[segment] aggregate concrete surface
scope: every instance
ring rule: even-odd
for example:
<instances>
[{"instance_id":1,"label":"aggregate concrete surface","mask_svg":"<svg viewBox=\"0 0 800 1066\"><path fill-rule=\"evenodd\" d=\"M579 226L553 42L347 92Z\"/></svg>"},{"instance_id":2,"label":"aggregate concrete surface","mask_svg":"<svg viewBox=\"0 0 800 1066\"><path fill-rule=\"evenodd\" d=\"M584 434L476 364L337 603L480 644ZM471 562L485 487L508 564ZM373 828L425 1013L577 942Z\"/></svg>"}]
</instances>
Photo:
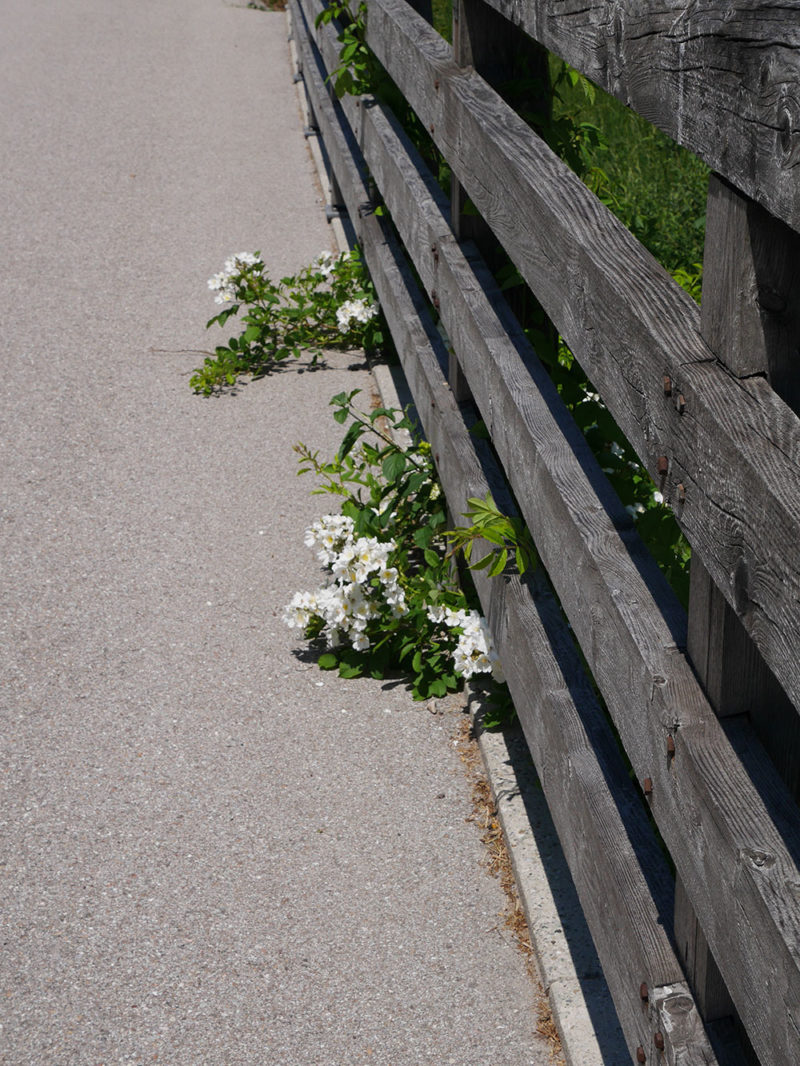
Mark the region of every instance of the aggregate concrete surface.
<instances>
[{"instance_id":1,"label":"aggregate concrete surface","mask_svg":"<svg viewBox=\"0 0 800 1066\"><path fill-rule=\"evenodd\" d=\"M93 1066L155 1062L177 1066L405 1066L418 1063L499 1066L546 1063L548 1050L536 1034L535 989L502 927L500 886L484 873L464 775L452 744L453 715L432 715L401 688L325 675L299 653L303 644L280 620L293 591L315 586L321 577L302 533L326 504L296 472L295 440L332 452L341 436L326 403L341 388L372 388L369 372L356 356L337 356L316 372L301 364L208 401L191 394L187 376L216 338L203 325L216 309L205 282L229 253L260 248L273 275L295 270L331 243L290 80L285 17L211 0L4 0L0 41L3 269L1 685L2 715L0 1062L17 1066Z\"/></svg>"}]
</instances>

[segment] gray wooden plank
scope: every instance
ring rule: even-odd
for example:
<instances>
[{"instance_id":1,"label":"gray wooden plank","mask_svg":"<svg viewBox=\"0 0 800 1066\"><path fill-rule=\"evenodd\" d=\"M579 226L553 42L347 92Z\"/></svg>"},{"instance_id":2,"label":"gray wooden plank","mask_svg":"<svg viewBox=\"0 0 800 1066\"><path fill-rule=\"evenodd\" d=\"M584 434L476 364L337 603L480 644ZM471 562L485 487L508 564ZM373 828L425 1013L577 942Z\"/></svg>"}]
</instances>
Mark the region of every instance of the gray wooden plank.
<instances>
[{"instance_id":1,"label":"gray wooden plank","mask_svg":"<svg viewBox=\"0 0 800 1066\"><path fill-rule=\"evenodd\" d=\"M519 79L523 74L531 86L524 102L526 109L544 116L550 113L552 100L547 52L541 45L526 36L482 0L452 0L452 39L453 57L460 67L471 67L498 91L513 78ZM472 239L489 265L496 267L505 264L504 253L488 224L476 212L464 210L469 197L454 174L451 179L451 218L454 234L461 239ZM468 397L468 387L455 359L452 359L450 380L451 385L460 397Z\"/></svg>"},{"instance_id":2,"label":"gray wooden plank","mask_svg":"<svg viewBox=\"0 0 800 1066\"><path fill-rule=\"evenodd\" d=\"M380 109L367 109L362 137L371 167L429 292L436 286L445 324L465 366L472 389L493 432L493 437L576 631L641 777L664 771L668 791L672 781L664 747L668 730L694 725L702 759L720 758L711 780L740 781L742 807L727 788L727 816L706 793L706 771L696 770L699 779L686 787L699 789L710 808L688 797L689 811L714 809L738 831L776 833L751 783L742 781L742 768L728 765L732 751L703 735L712 715L687 664L675 648L675 633L652 617L652 593L646 584L659 588L659 576L648 571L646 560L637 557L629 521L585 481L593 460L579 441L564 441L565 430L544 404L536 405L531 394L534 387L549 388L545 380L532 381L527 367L508 368L499 351L504 346L506 364L515 358L515 346L504 339L504 327L485 305L479 312L471 304L483 298L481 284L467 263L454 268L452 260L460 254L443 217L422 228L419 215L427 213L426 194L436 194L430 179L415 184L396 143L378 155L368 133L379 121ZM713 870L708 873L704 839L693 891L706 895L706 912L715 910L721 898L730 898L738 875L740 844L713 845ZM678 862L685 861L685 822L681 830L658 823L665 836L671 836ZM771 942L787 916L784 910L762 925L760 934ZM742 956L752 951L752 945L736 945L727 967L741 973ZM795 947L785 944L776 952L793 971L798 960L788 961ZM765 966L763 952L753 951L748 968ZM753 982L739 980L739 994L747 999ZM728 927L717 922L717 941L728 940ZM661 625L660 634L647 637L644 628ZM666 816L686 820L686 808ZM663 592L664 608L670 615L669 591ZM636 617L622 621L629 605ZM648 723L645 708L650 706L655 717ZM723 875L718 863L729 864L729 873ZM394 180L387 175L393 166L399 173ZM566 456L578 454L579 460L571 464ZM642 753L642 740L653 745ZM795 862L784 852L791 868Z\"/></svg>"},{"instance_id":3,"label":"gray wooden plank","mask_svg":"<svg viewBox=\"0 0 800 1066\"><path fill-rule=\"evenodd\" d=\"M483 580L482 599L487 616L494 619L505 661L518 664L522 674L513 684L539 753L540 773L568 845L574 875L609 974L618 1008L626 1020L631 1049L652 1043L660 1021L642 1009L641 983L654 987L683 979L665 928L671 899L671 878L606 721L581 666L574 643L542 575L535 578L536 596L513 574L502 582ZM385 223L374 216L363 218L364 249L424 425L430 439L448 499L460 511L471 495L485 495L489 486L474 445L442 372L446 354L417 289L392 240L386 239ZM715 1062L702 1029L693 1028L691 1041L681 1033L668 1036L667 1052L686 1065ZM524 664L542 660L535 685ZM544 701L533 693L550 693ZM503 633L514 634L511 644Z\"/></svg>"},{"instance_id":4,"label":"gray wooden plank","mask_svg":"<svg viewBox=\"0 0 800 1066\"><path fill-rule=\"evenodd\" d=\"M333 179L346 206L357 237L360 241L361 219L374 209L368 172L353 132L343 116L340 103L330 94L326 83L327 69L322 58L312 44L310 30L300 6L292 2L291 8L295 26L295 40L307 93L334 172Z\"/></svg>"},{"instance_id":5,"label":"gray wooden plank","mask_svg":"<svg viewBox=\"0 0 800 1066\"><path fill-rule=\"evenodd\" d=\"M603 0L486 0L495 9L707 163L775 215L800 230L800 21L796 4L780 0L753 3L748 0L707 0L701 4L680 0L623 0L613 3Z\"/></svg>"},{"instance_id":6,"label":"gray wooden plank","mask_svg":"<svg viewBox=\"0 0 800 1066\"><path fill-rule=\"evenodd\" d=\"M536 295L581 362L655 480L662 456L669 460L663 490L687 536L796 706L800 703L800 660L794 650L794 634L800 630L800 422L766 382L758 378L736 381L716 361L700 335L698 308L584 186L474 73L463 73L453 64L447 44L400 3L370 0L368 25L371 44L399 84ZM670 396L664 393L665 374L673 382Z\"/></svg>"},{"instance_id":7,"label":"gray wooden plank","mask_svg":"<svg viewBox=\"0 0 800 1066\"><path fill-rule=\"evenodd\" d=\"M564 447L562 429L549 406L532 394L531 368L508 366L507 338L501 325L485 307L476 317L480 328L469 340L477 345L468 371L485 414L488 408L497 444L528 519L538 534L543 554L600 686L609 700L637 773L652 778L651 807L701 914L704 927L719 954L741 1011L768 1055L778 1062L795 1045L798 995L798 914L783 886L800 882L790 842L797 839L797 812L766 765L758 767L757 789L742 763L749 749L722 733L659 610L652 611L652 595L641 573L625 561L636 557L628 523L610 523L602 495L567 459L572 450ZM452 294L474 295L483 291L468 262L452 263L455 241L440 240L435 255L423 219L416 219L416 238L424 242L417 264L421 274L435 266L444 312ZM729 943L729 926L720 915L720 900L736 899L746 914L747 934ZM671 730L675 741L675 758L668 757L664 745ZM421 204L419 188L407 193ZM366 109L364 125L378 108Z\"/></svg>"},{"instance_id":8,"label":"gray wooden plank","mask_svg":"<svg viewBox=\"0 0 800 1066\"><path fill-rule=\"evenodd\" d=\"M651 1047L645 1050L646 1062L664 1063L668 1066L682 1066L690 1061L697 1066L714 1061L712 1052L699 1049L692 1060L685 1059L678 1049L685 1047L697 1047L698 1035L706 1039L702 1029L702 1022L688 986L685 981L668 986L664 986L653 990L650 997L651 1004L650 1009L656 1019L656 1033ZM724 1062L726 1066L743 1066L737 1048L732 1049L732 1055L726 1047L724 1058L720 1055L720 1062Z\"/></svg>"},{"instance_id":9,"label":"gray wooden plank","mask_svg":"<svg viewBox=\"0 0 800 1066\"><path fill-rule=\"evenodd\" d=\"M705 249L701 329L710 347L737 374L762 373L769 379L777 378L785 392L800 394L800 365L795 354L799 338L792 325L800 306L800 297L793 296L791 279L799 268L800 237L714 174L710 182ZM800 776L800 734L797 717L732 610L710 578L698 554L693 555L687 652L716 714L723 717L746 713L789 786L796 790ZM680 879L676 887L675 937L705 1021L732 1015L734 1008ZM781 323L770 321L772 314L759 305L779 302L789 311Z\"/></svg>"},{"instance_id":10,"label":"gray wooden plank","mask_svg":"<svg viewBox=\"0 0 800 1066\"><path fill-rule=\"evenodd\" d=\"M704 288L701 309L701 331L710 348L737 377L764 373L779 396L796 412L800 409L800 268L800 233L795 232L716 175L712 175L709 187L704 262Z\"/></svg>"}]
</instances>

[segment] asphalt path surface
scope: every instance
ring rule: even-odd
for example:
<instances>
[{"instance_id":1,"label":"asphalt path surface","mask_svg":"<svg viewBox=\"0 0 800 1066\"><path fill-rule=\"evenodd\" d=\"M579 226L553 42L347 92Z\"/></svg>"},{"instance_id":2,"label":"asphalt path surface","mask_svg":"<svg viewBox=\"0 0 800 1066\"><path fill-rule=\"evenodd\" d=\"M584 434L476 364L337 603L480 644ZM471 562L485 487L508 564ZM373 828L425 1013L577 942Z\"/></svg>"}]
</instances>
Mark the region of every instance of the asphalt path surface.
<instances>
[{"instance_id":1,"label":"asphalt path surface","mask_svg":"<svg viewBox=\"0 0 800 1066\"><path fill-rule=\"evenodd\" d=\"M217 309L205 283L231 252L260 249L274 276L295 270L332 244L291 81L285 17L212 0L3 0L0 42L3 362L0 641L2 648L0 1062L17 1066L109 1066L120 1063L184 1066L440 1066L517 1066L548 1061L536 1029L535 989L502 925L500 887L480 867L482 848L471 814L467 782L452 742L456 714L433 715L402 687L320 673L280 617L294 590L317 586L320 575L302 533L326 505L296 473L295 441L333 452L341 436L327 403L341 389L373 387L359 355L337 356L316 372L305 361L218 399L194 397L187 378L216 338L203 325Z\"/></svg>"}]
</instances>

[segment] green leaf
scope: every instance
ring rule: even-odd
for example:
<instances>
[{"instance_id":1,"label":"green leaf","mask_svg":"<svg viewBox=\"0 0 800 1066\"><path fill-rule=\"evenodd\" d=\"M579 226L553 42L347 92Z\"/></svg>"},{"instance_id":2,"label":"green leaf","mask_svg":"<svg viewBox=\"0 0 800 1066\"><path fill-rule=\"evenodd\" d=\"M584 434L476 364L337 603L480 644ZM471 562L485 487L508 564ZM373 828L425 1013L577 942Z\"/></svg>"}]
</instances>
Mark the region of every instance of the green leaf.
<instances>
[{"instance_id":1,"label":"green leaf","mask_svg":"<svg viewBox=\"0 0 800 1066\"><path fill-rule=\"evenodd\" d=\"M441 561L441 558L438 553L431 549L427 548L424 551L424 557L427 564L431 567L438 567Z\"/></svg>"},{"instance_id":2,"label":"green leaf","mask_svg":"<svg viewBox=\"0 0 800 1066\"><path fill-rule=\"evenodd\" d=\"M338 461L341 461L349 454L363 432L363 427L358 423L353 423L348 429L337 454Z\"/></svg>"},{"instance_id":3,"label":"green leaf","mask_svg":"<svg viewBox=\"0 0 800 1066\"><path fill-rule=\"evenodd\" d=\"M323 653L318 660L318 666L324 670L334 670L338 665L339 661L336 655L332 653Z\"/></svg>"},{"instance_id":4,"label":"green leaf","mask_svg":"<svg viewBox=\"0 0 800 1066\"><path fill-rule=\"evenodd\" d=\"M382 472L387 481L393 482L400 478L405 471L406 467L406 458L401 452L395 451L386 458L382 465Z\"/></svg>"},{"instance_id":5,"label":"green leaf","mask_svg":"<svg viewBox=\"0 0 800 1066\"><path fill-rule=\"evenodd\" d=\"M470 568L472 570L480 570L485 569L491 565L494 558L495 553L491 552L475 563L471 563Z\"/></svg>"},{"instance_id":6,"label":"green leaf","mask_svg":"<svg viewBox=\"0 0 800 1066\"><path fill-rule=\"evenodd\" d=\"M427 548L430 543L433 536L433 531L430 526L424 526L420 529L414 531L414 544L419 548Z\"/></svg>"},{"instance_id":7,"label":"green leaf","mask_svg":"<svg viewBox=\"0 0 800 1066\"><path fill-rule=\"evenodd\" d=\"M493 577L497 576L502 573L506 566L508 558L508 551L504 549L497 554L494 562L488 572L488 576Z\"/></svg>"}]
</instances>

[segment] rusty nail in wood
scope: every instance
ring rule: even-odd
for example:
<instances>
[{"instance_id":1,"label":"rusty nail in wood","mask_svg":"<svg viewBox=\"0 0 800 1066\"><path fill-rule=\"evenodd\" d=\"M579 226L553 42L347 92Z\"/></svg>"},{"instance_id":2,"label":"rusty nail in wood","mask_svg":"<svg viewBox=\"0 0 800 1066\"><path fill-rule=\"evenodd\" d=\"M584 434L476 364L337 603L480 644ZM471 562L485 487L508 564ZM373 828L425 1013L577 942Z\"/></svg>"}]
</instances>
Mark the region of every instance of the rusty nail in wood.
<instances>
[{"instance_id":1,"label":"rusty nail in wood","mask_svg":"<svg viewBox=\"0 0 800 1066\"><path fill-rule=\"evenodd\" d=\"M646 1057L645 1052L642 1046L638 1046L636 1053L637 1062L643 1065L646 1061Z\"/></svg>"},{"instance_id":2,"label":"rusty nail in wood","mask_svg":"<svg viewBox=\"0 0 800 1066\"><path fill-rule=\"evenodd\" d=\"M440 307L440 302L438 294L436 290L433 290L431 294L431 300L434 307L438 310Z\"/></svg>"},{"instance_id":3,"label":"rusty nail in wood","mask_svg":"<svg viewBox=\"0 0 800 1066\"><path fill-rule=\"evenodd\" d=\"M653 783L651 778L648 777L643 780L643 788L645 796L649 796L652 795L653 789Z\"/></svg>"},{"instance_id":4,"label":"rusty nail in wood","mask_svg":"<svg viewBox=\"0 0 800 1066\"><path fill-rule=\"evenodd\" d=\"M435 90L439 91L440 82L437 78L434 82L434 86Z\"/></svg>"},{"instance_id":5,"label":"rusty nail in wood","mask_svg":"<svg viewBox=\"0 0 800 1066\"><path fill-rule=\"evenodd\" d=\"M657 1050L663 1051L665 1046L664 1035L660 1032L656 1032L654 1035L654 1043Z\"/></svg>"},{"instance_id":6,"label":"rusty nail in wood","mask_svg":"<svg viewBox=\"0 0 800 1066\"><path fill-rule=\"evenodd\" d=\"M432 123L429 127L429 131L431 134L432 136L434 133L434 128L435 128L433 124Z\"/></svg>"},{"instance_id":7,"label":"rusty nail in wood","mask_svg":"<svg viewBox=\"0 0 800 1066\"><path fill-rule=\"evenodd\" d=\"M649 991L648 986L646 982L642 982L640 986L640 997L643 1002L647 1002L649 998Z\"/></svg>"},{"instance_id":8,"label":"rusty nail in wood","mask_svg":"<svg viewBox=\"0 0 800 1066\"><path fill-rule=\"evenodd\" d=\"M681 504L685 503L686 493L684 485L681 482L677 487L677 494L678 502Z\"/></svg>"},{"instance_id":9,"label":"rusty nail in wood","mask_svg":"<svg viewBox=\"0 0 800 1066\"><path fill-rule=\"evenodd\" d=\"M667 740L667 753L670 758L674 757L676 749L675 744L674 738L672 735L668 735Z\"/></svg>"},{"instance_id":10,"label":"rusty nail in wood","mask_svg":"<svg viewBox=\"0 0 800 1066\"><path fill-rule=\"evenodd\" d=\"M670 396L672 392L672 381L670 375L664 375L663 380L663 387L665 396Z\"/></svg>"},{"instance_id":11,"label":"rusty nail in wood","mask_svg":"<svg viewBox=\"0 0 800 1066\"><path fill-rule=\"evenodd\" d=\"M679 394L676 401L676 408L679 414L682 414L685 408L685 399L683 394Z\"/></svg>"},{"instance_id":12,"label":"rusty nail in wood","mask_svg":"<svg viewBox=\"0 0 800 1066\"><path fill-rule=\"evenodd\" d=\"M669 466L668 456L660 456L657 464L658 474L663 477L667 475Z\"/></svg>"}]
</instances>

